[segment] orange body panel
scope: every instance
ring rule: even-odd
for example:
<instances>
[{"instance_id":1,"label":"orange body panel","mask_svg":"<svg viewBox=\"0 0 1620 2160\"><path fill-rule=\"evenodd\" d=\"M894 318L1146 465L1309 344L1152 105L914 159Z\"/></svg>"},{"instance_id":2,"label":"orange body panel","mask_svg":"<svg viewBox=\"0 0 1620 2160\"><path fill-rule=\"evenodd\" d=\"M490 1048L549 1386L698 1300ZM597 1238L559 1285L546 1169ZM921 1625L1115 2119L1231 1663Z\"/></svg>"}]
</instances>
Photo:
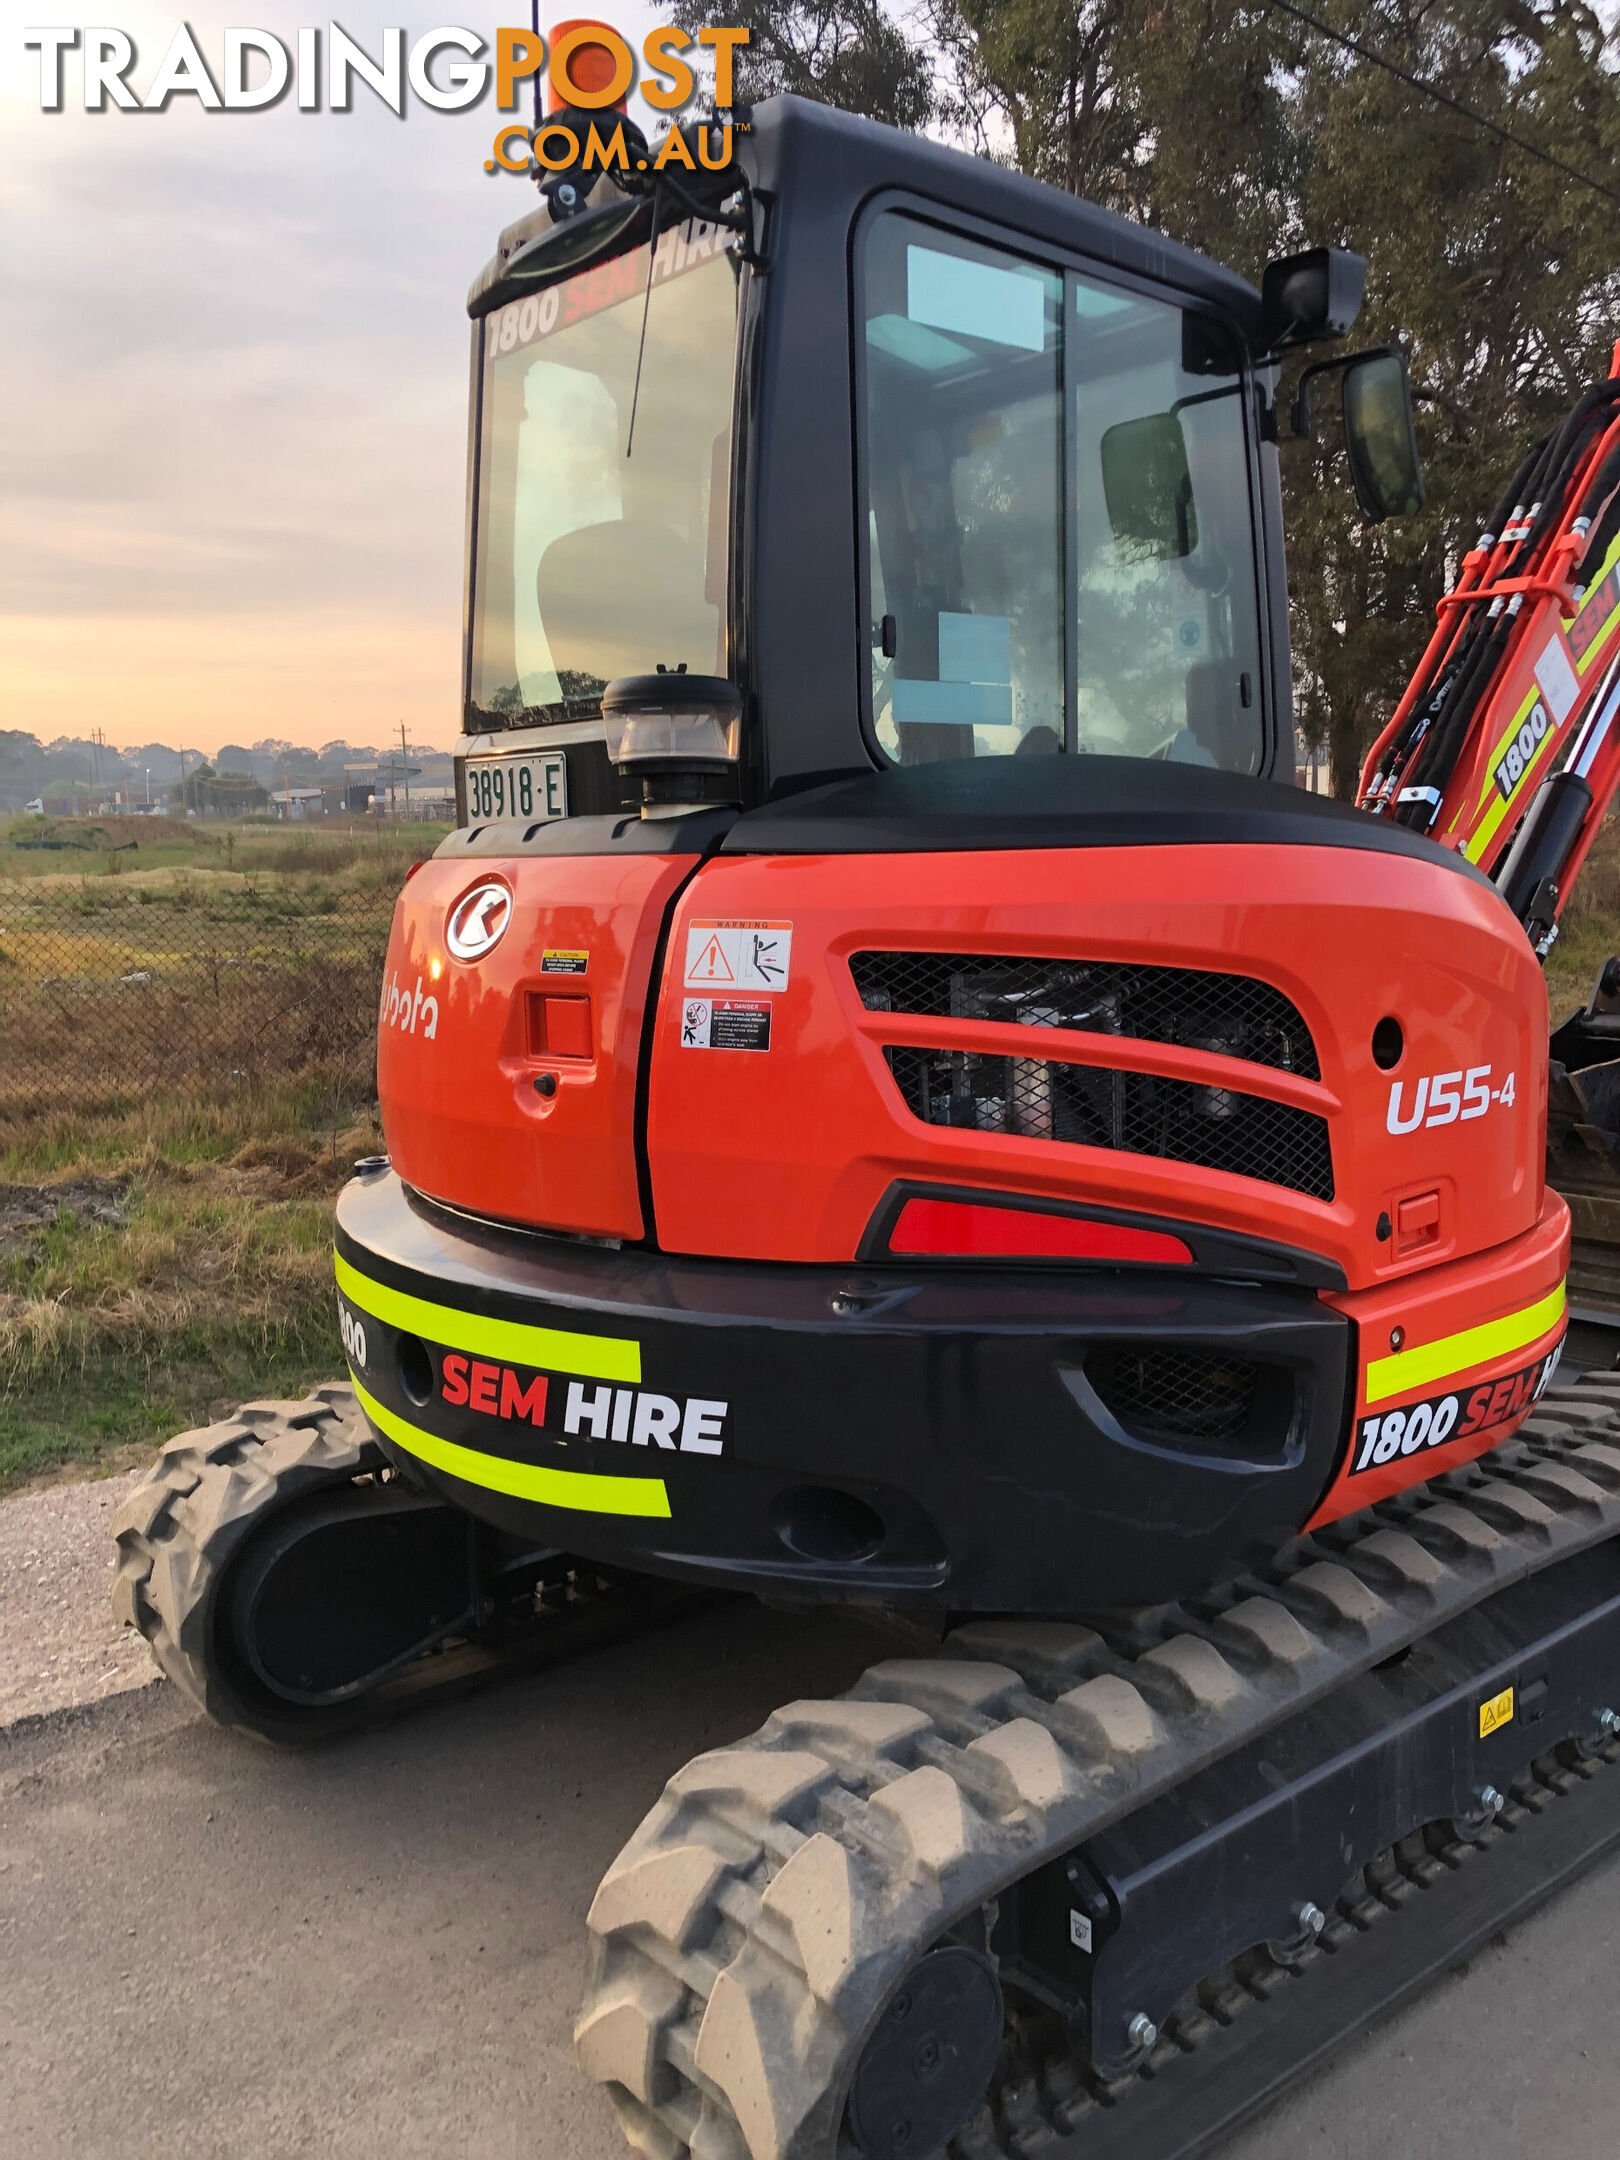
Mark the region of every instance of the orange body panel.
<instances>
[{"instance_id":1,"label":"orange body panel","mask_svg":"<svg viewBox=\"0 0 1620 2160\"><path fill-rule=\"evenodd\" d=\"M1313 1529L1484 1454L1512 1436L1549 1378L1567 1325L1560 1295L1569 1263L1570 1211L1557 1193L1547 1192L1535 1230L1495 1249L1362 1292L1325 1296L1358 1327L1359 1377L1351 1441L1336 1477L1308 1527ZM1549 1322L1509 1348L1480 1356L1470 1348L1468 1336L1551 1301L1558 1309ZM1418 1383L1374 1390L1369 1387L1369 1367L1397 1351L1418 1353L1436 1349L1443 1369ZM1424 1420L1421 1432L1413 1414L1419 1405L1448 1406ZM1387 1461L1375 1460L1385 1449L1370 1424L1389 1432ZM1386 1422L1400 1418L1399 1438ZM1450 1341L1459 1345L1448 1357L1443 1347Z\"/></svg>"},{"instance_id":2,"label":"orange body panel","mask_svg":"<svg viewBox=\"0 0 1620 2160\"><path fill-rule=\"evenodd\" d=\"M637 1055L653 957L667 901L691 860L634 855L428 862L409 880L395 909L379 1029L378 1086L389 1153L406 1183L455 1207L494 1219L608 1237L638 1238L644 1233L635 1154ZM457 961L446 948L446 919L461 897L493 877L513 893L511 920L490 953L475 962ZM542 1095L534 1083L543 1075L555 1076L555 1093Z\"/></svg>"},{"instance_id":3,"label":"orange body panel","mask_svg":"<svg viewBox=\"0 0 1620 2160\"><path fill-rule=\"evenodd\" d=\"M714 858L681 893L657 1012L647 1136L659 1244L669 1251L771 1260L849 1262L893 1181L919 1178L1134 1210L1287 1243L1331 1259L1357 1289L1500 1244L1534 1227L1542 1205L1541 1152L1547 1065L1545 987L1523 935L1489 890L1424 861L1337 849L1225 845L882 856ZM1232 1087L1318 1112L1331 1126L1334 1200L1162 1158L921 1122L908 1111L883 1058L884 1045L909 1043L1073 1060ZM865 1011L848 970L850 954L869 949L1050 955L1222 971L1262 978L1294 1000L1318 1047L1321 1082L1199 1050L1101 1035ZM792 924L789 982L754 1004L770 1006L769 1050L683 1047L684 964L690 924L715 920ZM1379 1217L1435 1194L1422 1237L1404 1252L1376 1234ZM1372 1030L1389 1013L1403 1023L1405 1053L1389 1073L1373 1063ZM1461 1105L1462 1077L1485 1069L1494 1101ZM1409 1133L1389 1129L1409 1119L1423 1080L1427 1116ZM1438 1076L1440 1109L1426 1104Z\"/></svg>"},{"instance_id":4,"label":"orange body panel","mask_svg":"<svg viewBox=\"0 0 1620 2160\"><path fill-rule=\"evenodd\" d=\"M880 856L533 856L433 861L410 880L396 910L380 1030L379 1085L390 1152L406 1184L475 1216L736 1261L851 1264L897 1181L1091 1205L1288 1245L1336 1265L1347 1289L1325 1295L1357 1328L1355 1423L1316 1522L1362 1507L1496 1445L1522 1422L1562 1334L1562 1316L1505 1349L1369 1401L1369 1377L1396 1349L1439 1345L1552 1297L1567 1265L1568 1213L1541 1183L1547 1061L1544 983L1522 933L1490 889L1436 863L1349 848L1187 845ZM1331 1135L1333 1198L1161 1157L1014 1133L925 1123L909 1109L883 1053L907 1045L1066 1061L1265 1097L1323 1117ZM1315 1041L1320 1080L1208 1050L1072 1029L865 1009L849 963L862 950L1053 957L1232 973L1267 983L1293 1001ZM513 897L506 929L484 958L460 962L446 949L446 925L461 900L493 878ZM654 956L670 916L647 1075L646 1153L655 1221L644 1222L636 1159L638 1066ZM1374 1061L1373 1032L1393 1015L1405 1041L1390 1069Z\"/></svg>"}]
</instances>

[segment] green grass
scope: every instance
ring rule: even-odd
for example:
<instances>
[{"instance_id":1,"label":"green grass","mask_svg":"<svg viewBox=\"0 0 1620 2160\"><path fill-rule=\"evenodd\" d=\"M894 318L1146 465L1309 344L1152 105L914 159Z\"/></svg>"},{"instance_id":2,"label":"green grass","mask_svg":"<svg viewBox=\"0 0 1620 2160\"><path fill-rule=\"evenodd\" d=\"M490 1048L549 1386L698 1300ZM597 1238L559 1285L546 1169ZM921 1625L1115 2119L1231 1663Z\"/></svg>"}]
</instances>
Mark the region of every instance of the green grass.
<instances>
[{"instance_id":1,"label":"green grass","mask_svg":"<svg viewBox=\"0 0 1620 2160\"><path fill-rule=\"evenodd\" d=\"M117 1470L173 1433L253 1396L295 1394L342 1371L330 1267L332 1204L355 1158L382 1146L371 1093L376 987L392 904L409 864L432 852L443 828L256 825L168 819L44 820L0 821L0 1490L52 1477ZM84 1202L86 1180L115 1195L117 1220L100 1220ZM136 968L147 972L140 987L119 984Z\"/></svg>"},{"instance_id":2,"label":"green grass","mask_svg":"<svg viewBox=\"0 0 1620 2160\"><path fill-rule=\"evenodd\" d=\"M207 1330L161 1345L105 1347L64 1368L42 1370L15 1380L0 1396L0 1493L67 1475L109 1475L147 1460L162 1442L181 1430L213 1420L244 1400L263 1396L296 1397L344 1370L335 1324L330 1324L326 1300L318 1319L310 1312L269 1337L249 1329Z\"/></svg>"},{"instance_id":3,"label":"green grass","mask_svg":"<svg viewBox=\"0 0 1620 2160\"><path fill-rule=\"evenodd\" d=\"M252 1396L295 1394L342 1371L330 1269L332 1203L355 1158L382 1145L373 1107L340 1072L281 1085L42 1114L0 1138L0 1220L9 1194L36 1195L39 1212L64 1198L53 1219L0 1234L0 1491L54 1476L112 1472L138 1459L166 1437ZM121 1219L97 1220L79 1202L89 1179Z\"/></svg>"}]
</instances>

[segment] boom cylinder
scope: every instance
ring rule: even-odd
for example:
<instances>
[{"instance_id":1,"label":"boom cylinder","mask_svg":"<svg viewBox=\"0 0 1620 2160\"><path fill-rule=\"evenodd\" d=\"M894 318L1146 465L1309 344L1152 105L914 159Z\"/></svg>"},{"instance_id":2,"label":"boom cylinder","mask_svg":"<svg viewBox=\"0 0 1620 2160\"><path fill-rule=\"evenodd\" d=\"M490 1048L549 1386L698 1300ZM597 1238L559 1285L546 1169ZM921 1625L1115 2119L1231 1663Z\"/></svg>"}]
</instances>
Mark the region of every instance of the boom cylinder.
<instances>
[{"instance_id":1,"label":"boom cylinder","mask_svg":"<svg viewBox=\"0 0 1620 2160\"><path fill-rule=\"evenodd\" d=\"M1567 866L1594 804L1593 789L1582 776L1567 770L1553 776L1540 787L1497 879L1505 900L1536 944L1555 921Z\"/></svg>"}]
</instances>

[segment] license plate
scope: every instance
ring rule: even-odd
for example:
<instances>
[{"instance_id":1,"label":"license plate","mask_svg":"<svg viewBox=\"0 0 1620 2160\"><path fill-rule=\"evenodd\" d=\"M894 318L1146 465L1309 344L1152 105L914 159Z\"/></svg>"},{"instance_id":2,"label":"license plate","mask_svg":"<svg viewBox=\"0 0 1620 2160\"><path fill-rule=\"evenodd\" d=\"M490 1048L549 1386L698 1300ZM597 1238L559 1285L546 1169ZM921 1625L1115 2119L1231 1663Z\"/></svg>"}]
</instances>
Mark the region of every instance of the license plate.
<instances>
[{"instance_id":1,"label":"license plate","mask_svg":"<svg viewBox=\"0 0 1620 2160\"><path fill-rule=\"evenodd\" d=\"M468 822L512 820L550 821L567 816L566 761L561 751L529 756L468 760L465 769Z\"/></svg>"}]
</instances>

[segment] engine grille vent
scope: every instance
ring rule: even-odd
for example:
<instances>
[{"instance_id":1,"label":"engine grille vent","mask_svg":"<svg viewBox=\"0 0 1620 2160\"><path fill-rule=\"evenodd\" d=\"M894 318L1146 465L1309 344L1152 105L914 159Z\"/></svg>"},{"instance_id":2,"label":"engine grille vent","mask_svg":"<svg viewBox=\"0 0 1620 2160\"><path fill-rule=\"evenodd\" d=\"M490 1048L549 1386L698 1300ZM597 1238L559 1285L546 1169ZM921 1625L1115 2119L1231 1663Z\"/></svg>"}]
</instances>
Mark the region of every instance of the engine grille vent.
<instances>
[{"instance_id":1,"label":"engine grille vent","mask_svg":"<svg viewBox=\"0 0 1620 2160\"><path fill-rule=\"evenodd\" d=\"M1262 1369L1253 1361L1209 1352L1119 1343L1095 1347L1085 1358L1085 1373L1097 1395L1126 1429L1215 1442L1236 1440L1244 1433L1253 1416Z\"/></svg>"},{"instance_id":2,"label":"engine grille vent","mask_svg":"<svg viewBox=\"0 0 1620 2160\"><path fill-rule=\"evenodd\" d=\"M875 1010L1077 1029L1209 1051L1318 1080L1320 1071L1313 1039L1297 1007L1272 985L1241 976L1184 969L1082 961L912 952L861 952L850 959L852 974L864 1007Z\"/></svg>"},{"instance_id":3,"label":"engine grille vent","mask_svg":"<svg viewBox=\"0 0 1620 2160\"><path fill-rule=\"evenodd\" d=\"M1328 1121L1308 1111L1230 1089L1072 1063L887 1045L884 1055L909 1111L924 1123L999 1132L1158 1157L1288 1187L1325 1202L1335 1197Z\"/></svg>"}]
</instances>

